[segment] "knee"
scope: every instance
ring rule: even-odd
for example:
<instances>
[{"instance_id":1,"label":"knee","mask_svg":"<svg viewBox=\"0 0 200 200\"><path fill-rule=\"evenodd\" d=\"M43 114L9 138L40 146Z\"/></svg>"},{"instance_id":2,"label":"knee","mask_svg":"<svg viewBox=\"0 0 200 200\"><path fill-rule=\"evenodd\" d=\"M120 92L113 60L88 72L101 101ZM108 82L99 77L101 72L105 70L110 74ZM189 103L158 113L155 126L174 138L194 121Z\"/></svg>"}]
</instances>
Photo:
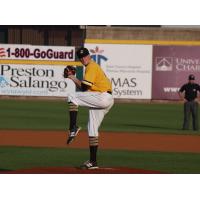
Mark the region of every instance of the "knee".
<instances>
[{"instance_id":1,"label":"knee","mask_svg":"<svg viewBox=\"0 0 200 200\"><path fill-rule=\"evenodd\" d=\"M72 94L67 94L67 96L68 102L72 102L73 97L74 98Z\"/></svg>"},{"instance_id":2,"label":"knee","mask_svg":"<svg viewBox=\"0 0 200 200\"><path fill-rule=\"evenodd\" d=\"M106 100L108 99L103 99L100 103L101 108L106 108L110 105L110 101Z\"/></svg>"},{"instance_id":3,"label":"knee","mask_svg":"<svg viewBox=\"0 0 200 200\"><path fill-rule=\"evenodd\" d=\"M69 94L68 93L67 98L68 103L73 103L73 104L78 106L77 100L75 95L73 94Z\"/></svg>"},{"instance_id":4,"label":"knee","mask_svg":"<svg viewBox=\"0 0 200 200\"><path fill-rule=\"evenodd\" d=\"M107 108L111 106L111 104L112 106L114 102L113 99L110 99L106 98L102 100L101 103L102 108Z\"/></svg>"}]
</instances>

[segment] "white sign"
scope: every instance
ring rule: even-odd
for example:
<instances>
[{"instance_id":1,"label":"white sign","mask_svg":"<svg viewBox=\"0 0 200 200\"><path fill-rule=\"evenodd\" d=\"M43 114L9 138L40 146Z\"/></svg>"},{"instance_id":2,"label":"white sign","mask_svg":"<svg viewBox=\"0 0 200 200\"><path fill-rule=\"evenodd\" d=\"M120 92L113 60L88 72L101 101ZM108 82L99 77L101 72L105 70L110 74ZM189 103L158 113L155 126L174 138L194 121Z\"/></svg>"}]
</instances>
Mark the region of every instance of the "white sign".
<instances>
[{"instance_id":1,"label":"white sign","mask_svg":"<svg viewBox=\"0 0 200 200\"><path fill-rule=\"evenodd\" d=\"M113 91L114 98L139 99L151 99L152 77L152 45L136 45L114 44L91 44L87 43L85 45L89 50L92 57L103 69L104 71L110 79L112 83Z\"/></svg>"},{"instance_id":2,"label":"white sign","mask_svg":"<svg viewBox=\"0 0 200 200\"><path fill-rule=\"evenodd\" d=\"M5 64L0 64L0 95L29 96L49 96L66 97L68 93L75 92L75 84L69 79L64 79L63 74L63 70L65 66L38 65L27 65Z\"/></svg>"},{"instance_id":3,"label":"white sign","mask_svg":"<svg viewBox=\"0 0 200 200\"><path fill-rule=\"evenodd\" d=\"M40 46L26 45L6 44L0 44L0 59L7 59L33 60L45 60L64 61L74 61L75 59L75 47L71 47L67 46L66 47L62 46Z\"/></svg>"}]
</instances>

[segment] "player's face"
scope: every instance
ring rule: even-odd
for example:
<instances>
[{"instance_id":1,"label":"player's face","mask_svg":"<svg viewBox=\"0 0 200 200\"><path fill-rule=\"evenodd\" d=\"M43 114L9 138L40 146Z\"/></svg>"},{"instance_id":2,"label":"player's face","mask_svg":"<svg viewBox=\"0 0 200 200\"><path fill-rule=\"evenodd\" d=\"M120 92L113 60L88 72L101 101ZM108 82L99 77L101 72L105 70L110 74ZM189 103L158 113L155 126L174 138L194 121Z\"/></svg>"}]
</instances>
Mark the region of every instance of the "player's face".
<instances>
[{"instance_id":1,"label":"player's face","mask_svg":"<svg viewBox=\"0 0 200 200\"><path fill-rule=\"evenodd\" d=\"M90 60L90 56L88 56L90 55L86 56L80 59L80 61L83 65L87 65L88 64Z\"/></svg>"}]
</instances>

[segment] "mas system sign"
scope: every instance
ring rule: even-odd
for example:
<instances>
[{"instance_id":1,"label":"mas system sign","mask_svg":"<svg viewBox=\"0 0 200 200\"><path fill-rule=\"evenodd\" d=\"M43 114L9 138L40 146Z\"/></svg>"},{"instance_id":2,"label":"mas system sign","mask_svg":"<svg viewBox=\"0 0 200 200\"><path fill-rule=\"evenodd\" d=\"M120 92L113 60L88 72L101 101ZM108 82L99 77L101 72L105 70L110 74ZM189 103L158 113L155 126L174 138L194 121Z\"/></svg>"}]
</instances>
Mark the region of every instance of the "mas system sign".
<instances>
[{"instance_id":1,"label":"mas system sign","mask_svg":"<svg viewBox=\"0 0 200 200\"><path fill-rule=\"evenodd\" d=\"M108 76L112 83L113 92L114 98L127 99L151 99L151 93L152 71L152 45L142 45L120 44L93 44L87 43L85 46L88 48L92 57L102 68L107 76Z\"/></svg>"}]
</instances>

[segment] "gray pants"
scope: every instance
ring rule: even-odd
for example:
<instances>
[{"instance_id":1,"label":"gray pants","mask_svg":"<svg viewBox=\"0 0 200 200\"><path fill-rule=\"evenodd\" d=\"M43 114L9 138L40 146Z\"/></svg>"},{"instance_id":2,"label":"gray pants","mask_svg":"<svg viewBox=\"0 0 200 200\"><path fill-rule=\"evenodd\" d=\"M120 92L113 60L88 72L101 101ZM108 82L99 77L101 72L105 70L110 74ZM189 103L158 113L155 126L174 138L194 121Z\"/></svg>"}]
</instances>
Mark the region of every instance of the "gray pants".
<instances>
[{"instance_id":1,"label":"gray pants","mask_svg":"<svg viewBox=\"0 0 200 200\"><path fill-rule=\"evenodd\" d=\"M188 101L190 102L185 102L184 105L184 119L183 128L184 130L188 130L189 129L190 113L192 114L192 118L193 130L197 130L199 129L198 124L198 102L192 101Z\"/></svg>"}]
</instances>

